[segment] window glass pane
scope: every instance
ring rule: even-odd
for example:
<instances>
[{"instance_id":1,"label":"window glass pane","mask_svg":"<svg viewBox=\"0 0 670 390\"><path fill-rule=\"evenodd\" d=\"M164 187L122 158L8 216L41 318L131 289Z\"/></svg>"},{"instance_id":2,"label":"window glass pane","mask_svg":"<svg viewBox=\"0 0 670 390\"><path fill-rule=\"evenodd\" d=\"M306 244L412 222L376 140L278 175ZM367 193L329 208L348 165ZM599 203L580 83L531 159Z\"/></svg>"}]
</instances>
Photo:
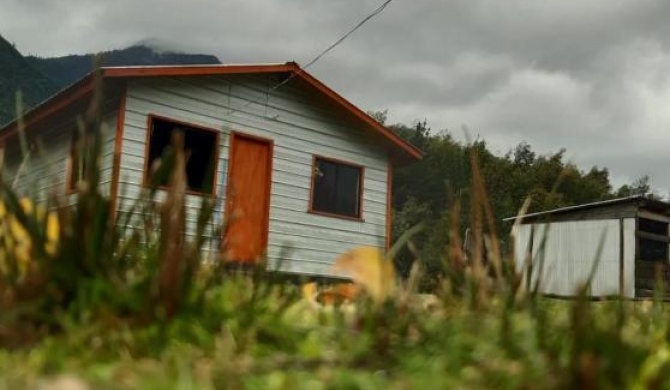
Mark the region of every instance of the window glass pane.
<instances>
[{"instance_id":1,"label":"window glass pane","mask_svg":"<svg viewBox=\"0 0 670 390\"><path fill-rule=\"evenodd\" d=\"M313 198L312 206L314 210L326 212L337 212L334 208L336 197L337 170L335 165L324 161L317 160L315 164Z\"/></svg>"},{"instance_id":2,"label":"window glass pane","mask_svg":"<svg viewBox=\"0 0 670 390\"><path fill-rule=\"evenodd\" d=\"M352 166L340 165L338 168L338 177L336 201L336 213L353 216L359 216L359 209L358 211L359 198L360 169Z\"/></svg>"},{"instance_id":3,"label":"window glass pane","mask_svg":"<svg viewBox=\"0 0 670 390\"><path fill-rule=\"evenodd\" d=\"M360 194L361 168L323 159L316 159L315 165L312 200L312 210L347 216L356 217L360 217Z\"/></svg>"}]
</instances>

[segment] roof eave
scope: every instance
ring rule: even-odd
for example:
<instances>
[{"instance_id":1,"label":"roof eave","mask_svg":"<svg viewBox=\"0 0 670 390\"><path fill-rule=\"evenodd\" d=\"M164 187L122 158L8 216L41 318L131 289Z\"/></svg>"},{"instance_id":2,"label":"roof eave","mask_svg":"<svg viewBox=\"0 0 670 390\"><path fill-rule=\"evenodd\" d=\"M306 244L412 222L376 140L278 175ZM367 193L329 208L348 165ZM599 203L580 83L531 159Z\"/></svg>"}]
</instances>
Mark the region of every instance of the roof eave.
<instances>
[{"instance_id":1,"label":"roof eave","mask_svg":"<svg viewBox=\"0 0 670 390\"><path fill-rule=\"evenodd\" d=\"M420 161L423 157L423 153L417 148L406 141L389 129L381 124L369 115L360 109L343 97L294 63L290 63L296 67L296 76L300 78L343 107L357 118L361 120L368 126L383 136L406 157L398 159L401 164L407 162Z\"/></svg>"},{"instance_id":2,"label":"roof eave","mask_svg":"<svg viewBox=\"0 0 670 390\"><path fill-rule=\"evenodd\" d=\"M290 72L296 77L302 80L342 108L375 132L381 135L389 143L393 163L401 165L423 159L423 153L418 149L378 122L373 118L307 72L294 62L287 63L228 65L131 66L121 67L104 67L100 68L101 79L119 79L141 77L199 76L210 75L276 73ZM95 70L75 83L65 88L27 112L23 118L23 125L27 127L47 117L76 100L92 93L96 81ZM20 125L19 120L14 120L0 129L0 142L16 132Z\"/></svg>"},{"instance_id":3,"label":"roof eave","mask_svg":"<svg viewBox=\"0 0 670 390\"><path fill-rule=\"evenodd\" d=\"M513 222L519 219L522 221L535 221L541 218L549 218L554 215L561 215L593 208L612 206L614 205L626 203L637 203L639 207L652 206L660 209L664 209L666 214L670 215L670 203L654 199L649 198L644 195L634 195L632 196L619 198L587 203L578 205L570 206L544 211L504 218L503 221L508 222Z\"/></svg>"},{"instance_id":4,"label":"roof eave","mask_svg":"<svg viewBox=\"0 0 670 390\"><path fill-rule=\"evenodd\" d=\"M276 64L243 64L227 65L223 64L215 65L189 65L141 66L115 67L105 67L101 68L103 76L107 78L157 77L182 76L218 75L231 74L279 73L284 72L290 72L295 70L293 63Z\"/></svg>"},{"instance_id":5,"label":"roof eave","mask_svg":"<svg viewBox=\"0 0 670 390\"><path fill-rule=\"evenodd\" d=\"M96 82L95 77L93 73L89 73L78 81L62 89L36 106L25 112L23 116L5 124L0 130L0 143L17 132L20 127L27 128L36 123L48 117L78 100L92 94L94 90Z\"/></svg>"}]
</instances>

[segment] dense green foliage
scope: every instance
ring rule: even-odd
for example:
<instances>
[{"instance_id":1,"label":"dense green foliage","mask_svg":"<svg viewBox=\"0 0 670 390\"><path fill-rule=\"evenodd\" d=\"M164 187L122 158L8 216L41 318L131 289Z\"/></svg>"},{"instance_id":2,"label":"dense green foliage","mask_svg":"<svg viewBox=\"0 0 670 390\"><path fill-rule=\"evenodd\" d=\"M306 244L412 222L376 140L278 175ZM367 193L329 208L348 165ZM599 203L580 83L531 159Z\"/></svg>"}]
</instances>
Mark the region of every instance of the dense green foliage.
<instances>
[{"instance_id":1,"label":"dense green foliage","mask_svg":"<svg viewBox=\"0 0 670 390\"><path fill-rule=\"evenodd\" d=\"M440 266L445 277L433 285L432 296L416 296L419 267L408 281L383 301L369 300L365 295L339 306L327 306L305 298L297 286L283 282L264 270L238 273L201 262L202 230L187 238L184 228L185 186L185 157L175 137L175 152L167 151L155 175L170 177L167 195L158 199L152 186L138 202L136 212L111 215L109 199L99 191L99 166L88 164L82 184L77 187L75 207L63 206L56 197L50 205L59 225L54 236L38 207L27 207L0 176L0 194L5 220L14 221L0 231L0 389L69 388L78 389L431 389L435 388L518 389L645 389L668 388L670 361L670 313L662 302L592 302L586 299L587 286L577 291L575 302L547 300L525 289L520 278L498 258L492 259L502 272L493 278L478 257L468 266L454 260L464 256L457 242L450 241L444 251L450 254ZM80 152L92 162L100 152L100 132L92 131L95 114L82 121ZM486 208L481 186L475 186L471 194L472 210ZM211 217L211 205L204 201L197 229L202 229ZM474 160L470 172L478 183L478 165ZM28 259L20 250L28 238ZM474 231L478 243L484 230Z\"/></svg>"},{"instance_id":2,"label":"dense green foliage","mask_svg":"<svg viewBox=\"0 0 670 390\"><path fill-rule=\"evenodd\" d=\"M209 311L202 319L180 318L163 325L156 323L140 328L132 328L122 324L88 323L71 323L67 333L42 341L29 350L0 351L0 389L69 388L112 389L433 389L662 389L669 387L667 371L670 367L668 320L670 313L662 303L616 303L531 301L507 305L502 296L475 310L461 298L444 295L433 309L418 310L391 303L380 311L368 311L362 303L357 314L351 314L335 309L321 313L304 306L290 290L268 289L266 284L237 279L228 281L211 291L207 304Z\"/></svg>"},{"instance_id":3,"label":"dense green foliage","mask_svg":"<svg viewBox=\"0 0 670 390\"><path fill-rule=\"evenodd\" d=\"M220 276L219 267L206 264L202 248L206 246L204 230L211 217L213 208L211 199L203 199L193 237L185 237L185 160L182 137L173 140L176 147L168 149L150 184L131 207L115 212L111 199L104 195L100 183L100 156L102 148L99 110L91 109L81 123L77 154L86 163L82 179L71 196L75 201L73 208L66 204L70 201L54 192L46 205L35 205L26 198L22 198L11 188L12 178L0 177L0 347L22 346L49 335L65 331L73 323L111 319L136 325L169 320L178 314L185 316L202 314L205 293L212 282ZM158 184L166 176L171 189L163 193L161 202L156 201Z\"/></svg>"},{"instance_id":4,"label":"dense green foliage","mask_svg":"<svg viewBox=\"0 0 670 390\"><path fill-rule=\"evenodd\" d=\"M436 270L443 258L449 238L449 231L454 223L462 236L473 224L470 202L473 194L472 167L472 157L477 159L496 223L495 231L505 238L511 227L510 223L503 222L503 218L516 216L526 199L531 199L528 212L539 211L632 195L647 193L650 189L647 177L615 190L611 186L608 168L593 167L585 171L564 159L565 150L545 155L538 155L529 144L522 142L503 156L495 155L488 149L485 141L478 140L466 145L457 141L447 132L432 132L426 122L419 122L414 126L396 125L391 127L401 136L424 151L425 156L422 161L397 169L394 175L394 212L393 231L395 239L410 227L422 222L426 227L415 239L421 243L417 255L432 269ZM405 251L396 260L400 269L406 273L414 257ZM379 120L384 120L385 113L374 115ZM455 211L458 221L452 220ZM505 239L502 247L507 248Z\"/></svg>"}]
</instances>

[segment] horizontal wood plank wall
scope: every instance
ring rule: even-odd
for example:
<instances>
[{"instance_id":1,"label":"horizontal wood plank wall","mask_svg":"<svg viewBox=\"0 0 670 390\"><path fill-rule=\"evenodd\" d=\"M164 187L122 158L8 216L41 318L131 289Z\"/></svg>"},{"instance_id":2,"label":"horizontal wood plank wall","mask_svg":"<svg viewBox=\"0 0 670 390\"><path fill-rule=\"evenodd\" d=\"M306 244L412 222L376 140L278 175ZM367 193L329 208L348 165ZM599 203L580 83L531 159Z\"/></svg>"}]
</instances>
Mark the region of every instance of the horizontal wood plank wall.
<instances>
[{"instance_id":1,"label":"horizontal wood plank wall","mask_svg":"<svg viewBox=\"0 0 670 390\"><path fill-rule=\"evenodd\" d=\"M114 107L109 107L109 111L104 122L102 151L101 174L101 186L104 194L108 194L111 189L111 185L113 173L115 141L117 116L118 112L115 105L119 103L116 100Z\"/></svg>"},{"instance_id":2,"label":"horizontal wood plank wall","mask_svg":"<svg viewBox=\"0 0 670 390\"><path fill-rule=\"evenodd\" d=\"M216 194L220 205L224 204L229 136L231 130L272 139L275 143L272 179L268 256L271 268L280 265L282 270L307 274L329 275L331 265L336 257L347 250L362 245L384 247L386 232L387 157L379 142L362 129L353 127L343 121L339 115L310 95L288 85L268 93L268 87L280 81L270 75L141 79L129 81L127 94L123 154L121 160L121 188L126 188L126 201L138 194L143 168L147 115L153 114L220 130L224 133L221 141L217 173ZM307 213L310 186L312 157L315 154L347 161L365 166L363 221L352 221ZM188 219L193 224L199 202L199 197L190 195ZM290 257L286 259L279 258L284 248L289 248ZM217 215L222 216L220 206Z\"/></svg>"},{"instance_id":3,"label":"horizontal wood plank wall","mask_svg":"<svg viewBox=\"0 0 670 390\"><path fill-rule=\"evenodd\" d=\"M29 142L38 146L31 151L29 158L24 163L18 138L13 137L7 140L5 159L3 170L7 178L13 180L19 167L23 163L15 187L18 194L23 195L37 196L39 201L43 201L54 191L59 194L65 193L67 180L69 172L69 160L72 136L72 132L76 125L75 119L78 114L72 112L68 115L56 117L49 121L47 126L33 133L38 135L29 138ZM115 118L115 101L111 100L103 103L103 145L101 167L101 191L108 193L111 181Z\"/></svg>"}]
</instances>

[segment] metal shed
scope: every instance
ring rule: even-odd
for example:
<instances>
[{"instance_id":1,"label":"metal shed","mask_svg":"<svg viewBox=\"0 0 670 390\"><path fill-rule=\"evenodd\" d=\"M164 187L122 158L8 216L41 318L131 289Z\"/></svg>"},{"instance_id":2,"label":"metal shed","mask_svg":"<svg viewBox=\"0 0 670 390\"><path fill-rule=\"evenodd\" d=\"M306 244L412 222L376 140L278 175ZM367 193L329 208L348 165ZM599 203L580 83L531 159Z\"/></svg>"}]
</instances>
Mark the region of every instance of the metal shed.
<instances>
[{"instance_id":1,"label":"metal shed","mask_svg":"<svg viewBox=\"0 0 670 390\"><path fill-rule=\"evenodd\" d=\"M620 294L629 298L647 297L652 296L659 276L666 287L670 281L669 261L670 225L670 203L641 196L634 196L568 207L525 215L513 229L516 270L525 274L525 283L532 288L537 284L539 292L559 296L573 296L580 285L584 285L593 269L594 274L588 293L593 297L606 297ZM505 221L514 221L518 218L509 218Z\"/></svg>"}]
</instances>

